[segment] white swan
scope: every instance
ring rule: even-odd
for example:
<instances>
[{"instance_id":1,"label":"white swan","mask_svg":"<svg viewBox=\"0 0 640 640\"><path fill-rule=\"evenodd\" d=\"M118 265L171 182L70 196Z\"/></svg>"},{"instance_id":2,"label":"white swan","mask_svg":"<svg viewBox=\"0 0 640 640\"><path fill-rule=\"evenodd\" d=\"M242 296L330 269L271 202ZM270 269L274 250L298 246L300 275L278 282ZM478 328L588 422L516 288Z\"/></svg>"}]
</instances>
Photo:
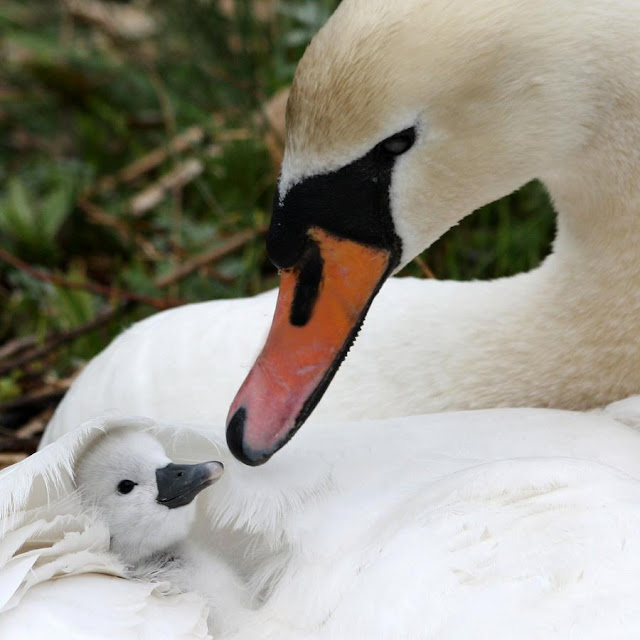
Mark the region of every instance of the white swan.
<instances>
[{"instance_id":1,"label":"white swan","mask_svg":"<svg viewBox=\"0 0 640 640\"><path fill-rule=\"evenodd\" d=\"M4 491L0 503L0 636L7 640L66 640L70 638L140 640L164 637L179 640L204 640L210 637L207 628L208 607L202 598L193 594L172 593L167 584L124 580L128 569L117 556L110 552L110 533L103 521L82 509L79 494L74 491L73 458L94 438L102 435L101 424L68 435L63 444L53 446L1 472L0 482ZM111 427L119 426L112 420Z\"/></svg>"},{"instance_id":2,"label":"white swan","mask_svg":"<svg viewBox=\"0 0 640 640\"><path fill-rule=\"evenodd\" d=\"M305 328L277 327L252 384L241 394L233 410L243 405L248 413L244 434L237 424L235 450L242 457L263 460L304 419L330 378L383 272L404 263L474 209L535 177L543 178L558 209L558 234L553 253L537 271L488 283L388 282L375 300L360 337L318 411L321 419L398 416L433 411L491 406L549 406L587 409L640 391L640 12L636 0L345 0L314 40L299 65L289 104L287 146L268 250L279 265L299 271L304 264L307 292L296 305L302 322L318 276L317 251L306 250L320 242L324 262L322 299L336 305L326 318L321 299ZM266 333L265 315L272 313L273 294L242 301L198 305L162 314L130 330L85 370L49 427L46 442L57 437L98 409L120 408L166 419L219 419ZM305 346L316 343L318 327L337 326L320 355L299 366ZM344 274L362 279L363 290L336 293L333 254ZM283 296L291 296L294 276L285 269ZM330 237L347 237L365 243L332 244ZM270 382L275 377L288 382L281 394ZM357 308L340 306L351 295ZM277 312L283 320L291 315L284 307ZM251 415L260 415L260 425L253 427Z\"/></svg>"},{"instance_id":3,"label":"white swan","mask_svg":"<svg viewBox=\"0 0 640 640\"><path fill-rule=\"evenodd\" d=\"M194 638L203 613L194 594L162 594L162 586L116 579L108 574L122 575L117 559L107 554L108 536L96 521L75 511L77 498L66 484L73 456L80 461L95 434L116 427L151 429L173 459L221 459L226 474L200 497L198 519L214 551L226 554L235 569L263 588L261 605L241 618L240 629L222 637L237 640L327 640L339 638L455 640L567 639L636 638L640 617L640 433L629 425L640 425L640 398L633 398L599 413L584 414L551 410L512 409L428 415L383 421L328 425L307 430L269 464L254 470L236 461L225 447L223 429L198 431L133 418L95 421L0 475L0 505L5 533L0 544L0 637L23 640L24 623L46 628L46 638L69 637L91 617L93 637L120 624L120 637L151 637L145 625L163 625L163 616L182 621L182 634L154 636ZM71 604L77 601L88 607L86 615ZM131 592L130 609L120 613ZM46 484L53 502L47 508Z\"/></svg>"},{"instance_id":4,"label":"white swan","mask_svg":"<svg viewBox=\"0 0 640 640\"><path fill-rule=\"evenodd\" d=\"M464 288L447 314L454 340L443 339L425 323L423 340L439 353L434 371L449 385L448 406L486 405L593 406L640 389L640 291L635 283L640 271L640 49L640 12L635 0L403 0L346 0L312 42L299 65L288 102L286 151L267 242L270 257L282 270L280 295L268 341L231 406L227 438L234 455L251 465L263 463L293 436L317 403L347 351L374 295L385 278L471 211L537 177L545 182L558 209L558 232L553 253L540 268L528 274Z\"/></svg>"},{"instance_id":5,"label":"white swan","mask_svg":"<svg viewBox=\"0 0 640 640\"><path fill-rule=\"evenodd\" d=\"M128 566L128 575L138 579L156 582L168 582L182 591L194 591L203 597L209 605L208 628L211 634L220 634L236 628L249 607L248 589L215 550L208 536L204 541L198 540L194 527L196 516L195 497L220 478L225 468L217 461L186 465L173 463L167 456L161 445L151 434L137 430L115 429L86 448L78 462L75 477L82 504L87 509L95 509L97 517L105 523L110 533L110 550Z\"/></svg>"}]
</instances>

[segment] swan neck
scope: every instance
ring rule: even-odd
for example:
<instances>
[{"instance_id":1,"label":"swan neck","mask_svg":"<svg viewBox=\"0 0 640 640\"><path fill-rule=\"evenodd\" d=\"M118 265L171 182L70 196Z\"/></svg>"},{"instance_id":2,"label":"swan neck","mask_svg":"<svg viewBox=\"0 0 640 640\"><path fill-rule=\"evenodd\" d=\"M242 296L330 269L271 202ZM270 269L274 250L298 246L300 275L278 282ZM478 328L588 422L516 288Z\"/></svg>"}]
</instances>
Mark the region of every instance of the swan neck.
<instances>
[{"instance_id":1,"label":"swan neck","mask_svg":"<svg viewBox=\"0 0 640 640\"><path fill-rule=\"evenodd\" d=\"M635 142L625 141L624 148L615 148L588 155L581 162L581 166L569 171L560 172L544 179L558 213L557 234L553 253L558 257L583 266L591 271L599 265L609 267L613 265L623 266L627 275L622 274L628 282L628 270L640 271L640 258L637 247L640 236L640 135ZM640 120L636 130L640 131Z\"/></svg>"}]
</instances>

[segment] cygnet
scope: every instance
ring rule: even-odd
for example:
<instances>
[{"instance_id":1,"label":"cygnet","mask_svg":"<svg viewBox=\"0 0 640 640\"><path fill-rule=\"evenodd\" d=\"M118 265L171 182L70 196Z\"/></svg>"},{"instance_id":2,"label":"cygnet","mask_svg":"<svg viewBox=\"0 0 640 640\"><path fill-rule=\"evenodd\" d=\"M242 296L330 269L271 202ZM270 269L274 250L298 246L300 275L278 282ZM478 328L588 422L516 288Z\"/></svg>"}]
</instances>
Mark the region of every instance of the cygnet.
<instances>
[{"instance_id":1,"label":"cygnet","mask_svg":"<svg viewBox=\"0 0 640 640\"><path fill-rule=\"evenodd\" d=\"M196 519L195 499L199 493L217 481L224 472L223 463L212 461L195 464L174 464L167 456L160 442L148 432L121 429L105 435L86 451L76 467L76 483L84 506L95 511L108 526L111 537L111 549L128 566L130 576L137 579L170 583L181 591L195 591L204 597L210 605L209 632L215 634L234 630L249 607L248 590L234 571L213 549L190 536Z\"/></svg>"}]
</instances>

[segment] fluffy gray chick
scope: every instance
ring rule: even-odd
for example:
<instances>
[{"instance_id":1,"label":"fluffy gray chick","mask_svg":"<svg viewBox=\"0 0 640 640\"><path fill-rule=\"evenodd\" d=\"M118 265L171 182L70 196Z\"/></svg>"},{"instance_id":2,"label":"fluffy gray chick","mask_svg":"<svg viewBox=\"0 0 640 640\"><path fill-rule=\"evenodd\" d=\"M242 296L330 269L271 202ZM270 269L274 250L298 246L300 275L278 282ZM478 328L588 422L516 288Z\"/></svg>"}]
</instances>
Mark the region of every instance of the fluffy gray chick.
<instances>
[{"instance_id":1,"label":"fluffy gray chick","mask_svg":"<svg viewBox=\"0 0 640 640\"><path fill-rule=\"evenodd\" d=\"M247 590L235 573L216 553L215 549L191 539L190 534L196 518L195 497L220 478L225 470L222 463L213 461L190 465L174 464L167 456L160 442L148 432L123 430L106 434L86 451L76 468L76 483L84 506L95 510L108 527L111 537L111 548L129 568L131 577L153 581L167 581L182 591L196 591L208 601L211 608L209 619L210 632L224 632L237 628L241 617L248 608Z\"/></svg>"}]
</instances>

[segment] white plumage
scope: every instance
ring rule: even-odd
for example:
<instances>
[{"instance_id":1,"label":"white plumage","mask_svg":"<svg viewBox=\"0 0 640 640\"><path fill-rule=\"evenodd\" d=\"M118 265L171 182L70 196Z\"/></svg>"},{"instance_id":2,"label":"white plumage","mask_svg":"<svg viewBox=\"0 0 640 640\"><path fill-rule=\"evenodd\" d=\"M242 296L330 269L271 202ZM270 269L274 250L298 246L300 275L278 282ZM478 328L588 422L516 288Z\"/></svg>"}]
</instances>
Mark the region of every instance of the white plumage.
<instances>
[{"instance_id":1,"label":"white plumage","mask_svg":"<svg viewBox=\"0 0 640 640\"><path fill-rule=\"evenodd\" d=\"M125 580L105 574L88 573L92 568L85 564L82 575L66 576L62 579L39 583L29 590L18 606L0 615L0 631L6 640L66 640L72 639L93 640L156 640L163 638L170 640L205 640L211 638L207 630L207 608L202 598L194 595L162 595L162 587L155 584Z\"/></svg>"},{"instance_id":2,"label":"white plumage","mask_svg":"<svg viewBox=\"0 0 640 640\"><path fill-rule=\"evenodd\" d=\"M174 467L158 440L146 431L117 429L93 442L83 453L77 467L75 477L83 509L95 510L96 517L107 525L110 535L110 548L127 566L128 575L136 579L157 582L167 582L184 592L195 591L206 600L210 608L208 623L210 633L219 634L238 627L240 614L249 608L248 589L216 551L210 540L199 540L194 527L196 516L196 500L192 498L220 477L223 468L216 461L197 465ZM188 493L188 503L170 508L161 502L161 497L179 496ZM174 484L166 482L171 475ZM184 482L190 472L194 476Z\"/></svg>"},{"instance_id":3,"label":"white plumage","mask_svg":"<svg viewBox=\"0 0 640 640\"><path fill-rule=\"evenodd\" d=\"M155 584L125 580L127 569L117 556L110 552L110 533L104 523L93 514L84 511L74 486L73 471L74 459L92 439L103 435L99 422L70 435L64 442L51 447L0 473L2 496L0 503L1 536L0 549L0 637L7 640L87 638L91 639L156 640L159 636L179 640L203 640L210 637L207 630L208 607L201 596L173 593L167 584ZM144 420L139 420L138 427L145 426ZM109 426L118 427L114 419Z\"/></svg>"},{"instance_id":4,"label":"white plumage","mask_svg":"<svg viewBox=\"0 0 640 640\"><path fill-rule=\"evenodd\" d=\"M512 639L516 633L520 638L636 638L640 615L640 434L631 426L640 423L640 399L634 398L597 413L518 409L439 414L386 421L328 425L307 429L267 465L253 470L240 464L226 451L221 428L215 435L138 419L105 420L71 434L0 476L3 513L15 514L24 508L32 479L48 474L52 497L55 477L61 477L60 494L65 497L66 471L74 451L81 452L95 432L127 424L131 428L151 428L173 459L221 459L227 468L223 478L200 496L198 530L206 535L213 553L222 553L259 593L260 605L241 616L240 628L222 638L323 640L331 638ZM83 574L71 579L82 582L83 599L92 587L107 609L128 589L144 589L137 584L95 575L106 570L120 575L114 559L104 560L108 537L93 534L81 543L66 524L64 542L85 548L83 559L58 550L62 563ZM0 615L0 635L12 640L2 625L45 606L58 615L44 595L69 578L28 586L14 568L31 556L9 544L5 535L0 552L11 560L0 568L0 584L12 599L10 616ZM165 605L175 614L174 597L190 614L194 629L202 617L191 596L168 596L163 600L147 584L150 594L143 606L154 606L156 625ZM70 583L64 583L61 625L82 624L69 615ZM29 501L32 508L41 505L40 519L44 518L46 495L37 481ZM3 518L3 525L29 540L26 523L34 519L33 511L18 525ZM119 618L102 611L107 620Z\"/></svg>"},{"instance_id":5,"label":"white plumage","mask_svg":"<svg viewBox=\"0 0 640 640\"><path fill-rule=\"evenodd\" d=\"M319 410L333 422L305 429L266 466L251 470L230 458L220 425L231 395L261 344L274 303L273 293L240 302L209 303L157 316L127 332L85 370L48 428L49 443L95 412L115 408L172 420L200 420L206 436L170 425L155 432L171 457L222 457L228 472L201 502L196 527L252 586L259 603L228 637L238 640L420 639L471 640L636 638L640 627L640 449L638 398L596 414L520 409L441 414L342 424L340 417L389 416L423 410L530 404L591 408L640 388L638 309L638 177L640 138L639 14L635 0L539 0L428 1L344 0L298 73L297 125L290 133L280 188L283 193L299 180L341 168L419 117L422 126L416 146L394 169L390 211L407 260L470 211L535 177L543 177L559 209L559 229L553 255L533 273L487 284L391 282L376 301L361 338ZM13 640L20 621L45 605L66 638L86 620L68 608L74 591L95 595L109 624L119 620L118 601L133 584L102 575L124 573L108 552L105 529L78 512L65 471L97 426L70 434L0 477L0 500L7 532L0 547L3 602L0 636ZM135 586L148 596L134 602L141 612L154 610L153 624L179 610L182 637L199 637L206 614L202 600L191 594L161 596L160 587ZM124 619L127 634L148 628L143 615ZM55 608L42 596L55 593L60 582L68 593ZM44 476L56 501L47 508ZM354 42L365 48L352 57ZM314 90L331 97L314 100Z\"/></svg>"}]
</instances>

